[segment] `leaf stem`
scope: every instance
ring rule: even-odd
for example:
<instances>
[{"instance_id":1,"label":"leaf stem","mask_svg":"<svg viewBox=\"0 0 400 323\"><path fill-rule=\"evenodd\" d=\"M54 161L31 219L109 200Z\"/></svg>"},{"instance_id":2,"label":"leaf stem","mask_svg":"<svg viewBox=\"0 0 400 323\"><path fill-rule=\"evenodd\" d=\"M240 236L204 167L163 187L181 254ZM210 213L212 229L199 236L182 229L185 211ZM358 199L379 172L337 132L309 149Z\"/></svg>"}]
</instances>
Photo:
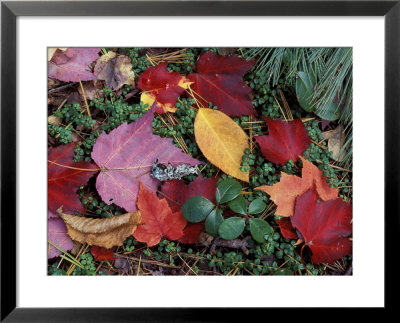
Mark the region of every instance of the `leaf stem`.
<instances>
[{"instance_id":1,"label":"leaf stem","mask_svg":"<svg viewBox=\"0 0 400 323\"><path fill-rule=\"evenodd\" d=\"M61 164L58 163L50 160L48 160L48 162L56 165L61 167L75 170L86 171L94 172L101 171L101 169L99 168L91 169L83 168L79 168L65 165Z\"/></svg>"}]
</instances>

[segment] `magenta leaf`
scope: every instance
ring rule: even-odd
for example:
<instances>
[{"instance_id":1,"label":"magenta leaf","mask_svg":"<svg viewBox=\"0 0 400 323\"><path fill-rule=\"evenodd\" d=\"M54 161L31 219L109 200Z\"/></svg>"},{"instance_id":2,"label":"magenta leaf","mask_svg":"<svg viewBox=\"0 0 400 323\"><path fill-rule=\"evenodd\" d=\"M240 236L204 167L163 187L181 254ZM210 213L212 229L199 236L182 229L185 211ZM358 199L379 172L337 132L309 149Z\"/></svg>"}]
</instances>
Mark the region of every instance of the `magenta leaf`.
<instances>
[{"instance_id":1,"label":"magenta leaf","mask_svg":"<svg viewBox=\"0 0 400 323\"><path fill-rule=\"evenodd\" d=\"M56 218L52 218L48 219L48 240L57 246L66 251L73 249L73 243L71 239L68 235L66 226L63 220L58 217ZM56 257L60 255L61 251L56 248L49 243L48 244L48 259Z\"/></svg>"},{"instance_id":2,"label":"magenta leaf","mask_svg":"<svg viewBox=\"0 0 400 323\"><path fill-rule=\"evenodd\" d=\"M67 82L73 82L93 80L97 79L88 66L100 56L98 54L101 48L69 48L65 51L57 50L48 64L48 77Z\"/></svg>"},{"instance_id":3,"label":"magenta leaf","mask_svg":"<svg viewBox=\"0 0 400 323\"><path fill-rule=\"evenodd\" d=\"M146 189L151 191L156 192L160 182L150 175L152 167L156 160L165 165L169 163L174 167L183 164L189 164L193 166L201 163L200 162L186 154L174 145L171 138L162 138L152 134L152 122L154 117L155 107L153 103L153 107L143 116L131 124L124 123L107 135L104 131L98 138L93 148L92 154L92 158L101 169L96 181L96 188L104 202L108 204L114 203L130 212L137 210L136 206L140 182L144 185Z\"/></svg>"}]
</instances>

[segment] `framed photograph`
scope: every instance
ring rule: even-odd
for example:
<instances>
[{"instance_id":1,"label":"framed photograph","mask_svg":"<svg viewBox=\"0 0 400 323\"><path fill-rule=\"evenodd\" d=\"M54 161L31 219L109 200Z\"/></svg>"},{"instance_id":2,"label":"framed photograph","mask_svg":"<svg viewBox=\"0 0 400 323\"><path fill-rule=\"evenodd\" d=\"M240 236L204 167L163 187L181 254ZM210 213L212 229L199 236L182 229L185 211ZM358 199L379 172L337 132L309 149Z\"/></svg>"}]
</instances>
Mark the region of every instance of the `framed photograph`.
<instances>
[{"instance_id":1,"label":"framed photograph","mask_svg":"<svg viewBox=\"0 0 400 323\"><path fill-rule=\"evenodd\" d=\"M362 307L391 309L394 304L388 293L397 280L391 258L397 251L390 238L398 234L398 148L399 24L400 4L396 1L188 1L42 2L2 1L1 184L1 320L6 322L38 320L65 321L150 321L235 320L236 313L246 308ZM301 291L302 297L288 297L292 290Z\"/></svg>"}]
</instances>

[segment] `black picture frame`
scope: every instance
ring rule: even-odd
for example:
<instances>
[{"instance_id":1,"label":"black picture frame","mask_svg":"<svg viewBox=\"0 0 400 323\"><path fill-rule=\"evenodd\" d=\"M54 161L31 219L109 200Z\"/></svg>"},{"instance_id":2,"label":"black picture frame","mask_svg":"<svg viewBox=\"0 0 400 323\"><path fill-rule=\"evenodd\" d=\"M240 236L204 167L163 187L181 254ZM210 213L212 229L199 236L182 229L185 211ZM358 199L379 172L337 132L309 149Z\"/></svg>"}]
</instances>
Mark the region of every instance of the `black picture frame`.
<instances>
[{"instance_id":1,"label":"black picture frame","mask_svg":"<svg viewBox=\"0 0 400 323\"><path fill-rule=\"evenodd\" d=\"M271 1L107 1L94 3L87 1L62 2L48 1L5 1L1 3L1 248L0 252L1 260L1 322L105 322L152 321L157 322L172 321L176 322L197 321L236 321L244 314L243 309L218 309L170 308L148 309L122 308L59 308L55 309L41 308L16 308L16 302L16 199L16 165L17 161L16 150L16 54L16 19L20 16L202 16L384 16L385 24L385 197L385 310L394 310L396 305L395 296L391 296L399 282L394 263L398 250L394 241L399 235L399 188L400 174L399 170L400 140L398 123L400 118L400 0L390 1ZM252 316L262 314L265 309L252 309ZM373 266L373 255L371 255L371 266Z\"/></svg>"}]
</instances>

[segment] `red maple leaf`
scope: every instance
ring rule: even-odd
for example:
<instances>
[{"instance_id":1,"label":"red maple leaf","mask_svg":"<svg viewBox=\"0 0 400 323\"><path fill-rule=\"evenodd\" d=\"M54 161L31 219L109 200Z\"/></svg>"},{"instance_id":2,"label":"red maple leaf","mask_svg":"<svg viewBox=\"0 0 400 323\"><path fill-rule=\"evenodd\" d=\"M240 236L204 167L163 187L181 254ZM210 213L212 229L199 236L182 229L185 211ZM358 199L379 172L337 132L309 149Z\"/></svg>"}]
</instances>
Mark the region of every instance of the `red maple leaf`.
<instances>
[{"instance_id":1,"label":"red maple leaf","mask_svg":"<svg viewBox=\"0 0 400 323\"><path fill-rule=\"evenodd\" d=\"M137 211L137 200L139 189L139 182L141 182L146 188L156 192L160 182L150 175L153 164L156 160L165 165L169 163L174 167L183 164L189 164L193 166L200 163L199 161L186 154L180 149L174 145L171 138L162 138L152 134L152 123L155 110L155 105L146 114L131 124L124 123L112 131L108 135L104 132L98 137L92 151L92 158L101 169L96 181L96 187L98 192L105 203L109 204L114 203L130 212Z\"/></svg>"},{"instance_id":2,"label":"red maple leaf","mask_svg":"<svg viewBox=\"0 0 400 323\"><path fill-rule=\"evenodd\" d=\"M93 256L95 261L111 261L117 259L117 257L115 257L112 250L104 248L105 247L92 246L90 250L90 251Z\"/></svg>"},{"instance_id":3,"label":"red maple leaf","mask_svg":"<svg viewBox=\"0 0 400 323\"><path fill-rule=\"evenodd\" d=\"M312 252L312 260L314 264L327 263L331 263L352 252L352 241L348 238L352 231L352 207L350 203L346 203L340 198L324 201L320 201L316 189L312 188L296 199L295 212L291 219L292 225L299 230L305 242L304 246L308 246Z\"/></svg>"},{"instance_id":4,"label":"red maple leaf","mask_svg":"<svg viewBox=\"0 0 400 323\"><path fill-rule=\"evenodd\" d=\"M264 117L265 120L268 126L269 135L256 136L256 140L260 147L262 153L266 159L276 164L282 165L286 164L290 159L296 162L303 153L308 147L310 143L310 138L306 129L303 123L299 118L288 122L280 120L274 120Z\"/></svg>"},{"instance_id":5,"label":"red maple leaf","mask_svg":"<svg viewBox=\"0 0 400 323\"><path fill-rule=\"evenodd\" d=\"M183 235L183 230L187 223L186 219L183 217L182 212L177 212L173 213L169 207L166 199L158 199L155 193L146 190L141 183L138 198L138 207L141 212L142 218L141 222L138 226L133 235L138 241L145 242L149 247L158 244L163 236L171 240L175 240L180 239Z\"/></svg>"},{"instance_id":6,"label":"red maple leaf","mask_svg":"<svg viewBox=\"0 0 400 323\"><path fill-rule=\"evenodd\" d=\"M200 56L196 64L196 74L188 74L188 79L194 83L191 87L195 93L194 94L196 99L208 106L208 102L218 106L219 110L230 116L253 115L256 113L255 109L249 96L251 89L243 82L242 78L254 64L253 60L247 61L237 56L220 56L211 52L206 52Z\"/></svg>"},{"instance_id":7,"label":"red maple leaf","mask_svg":"<svg viewBox=\"0 0 400 323\"><path fill-rule=\"evenodd\" d=\"M167 63L162 63L153 67L149 67L138 77L138 86L143 92L141 99L144 103L149 103L151 106L153 101L157 101L157 108L156 112L161 114L167 111L176 112L175 104L178 97L184 93L188 85L188 80L183 76L176 72L168 72L167 67Z\"/></svg>"},{"instance_id":8,"label":"red maple leaf","mask_svg":"<svg viewBox=\"0 0 400 323\"><path fill-rule=\"evenodd\" d=\"M184 203L189 199L194 196L202 196L210 200L211 202L216 203L216 199L215 195L217 179L213 177L209 178L203 178L200 174L196 179L187 185L181 180L170 180L165 182L161 189L162 196L166 198L171 209L174 212L180 211Z\"/></svg>"},{"instance_id":9,"label":"red maple leaf","mask_svg":"<svg viewBox=\"0 0 400 323\"><path fill-rule=\"evenodd\" d=\"M48 204L49 214L56 214L56 210L62 205L64 212L84 212L84 209L76 192L80 186L85 185L89 179L95 173L90 169L95 169L96 167L93 163L83 162L73 162L75 143L71 143L66 145L62 145L51 149L48 154ZM88 169L88 171L80 170L78 169ZM63 165L68 167L63 167L59 165Z\"/></svg>"},{"instance_id":10,"label":"red maple leaf","mask_svg":"<svg viewBox=\"0 0 400 323\"><path fill-rule=\"evenodd\" d=\"M282 236L286 239L297 239L299 238L297 234L295 229L294 229L290 220L291 219L287 217L283 217L283 218L275 220L278 224L280 228Z\"/></svg>"},{"instance_id":11,"label":"red maple leaf","mask_svg":"<svg viewBox=\"0 0 400 323\"><path fill-rule=\"evenodd\" d=\"M70 82L74 82L91 80L95 80L97 79L88 66L100 56L98 54L101 48L69 48L65 51L57 50L48 64L48 76L62 81Z\"/></svg>"},{"instance_id":12,"label":"red maple leaf","mask_svg":"<svg viewBox=\"0 0 400 323\"><path fill-rule=\"evenodd\" d=\"M193 196L202 196L208 199L214 203L216 203L215 193L217 180L216 178L204 178L200 175L187 186L182 180L172 180L166 181L162 187L161 195L166 198L171 209L174 212L180 211L184 203ZM204 228L204 221L200 223L188 223L185 228L183 237L179 239L179 242L184 243L196 243L200 234Z\"/></svg>"},{"instance_id":13,"label":"red maple leaf","mask_svg":"<svg viewBox=\"0 0 400 323\"><path fill-rule=\"evenodd\" d=\"M183 236L177 240L180 242L186 244L193 244L197 242L202 231L204 231L205 225L204 220L203 222L197 223L187 223L187 224L183 231Z\"/></svg>"}]
</instances>

